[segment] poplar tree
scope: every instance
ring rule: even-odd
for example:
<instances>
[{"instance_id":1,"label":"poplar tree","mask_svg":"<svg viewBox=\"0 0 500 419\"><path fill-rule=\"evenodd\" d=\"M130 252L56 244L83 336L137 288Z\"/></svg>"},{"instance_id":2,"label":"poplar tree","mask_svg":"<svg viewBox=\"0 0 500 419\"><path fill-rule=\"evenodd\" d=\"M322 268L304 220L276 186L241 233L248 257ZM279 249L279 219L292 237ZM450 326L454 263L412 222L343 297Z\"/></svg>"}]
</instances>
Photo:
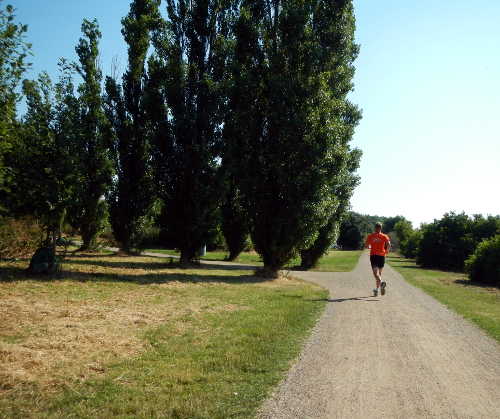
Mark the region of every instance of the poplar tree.
<instances>
[{"instance_id":1,"label":"poplar tree","mask_svg":"<svg viewBox=\"0 0 500 419\"><path fill-rule=\"evenodd\" d=\"M81 231L83 244L80 250L87 250L95 245L97 237L106 227L108 214L106 202L104 197L109 188L113 171L109 151L109 144L111 136L111 129L103 111L103 100L101 94L102 73L98 61L99 50L98 45L101 34L96 20L92 21L84 20L82 27L83 36L75 49L79 57L79 64L75 66L77 73L82 77L83 81L78 87L78 96L77 101L78 113L74 122L75 129L74 150L78 174L77 187L78 194L74 195L72 223Z\"/></svg>"},{"instance_id":2,"label":"poplar tree","mask_svg":"<svg viewBox=\"0 0 500 419\"><path fill-rule=\"evenodd\" d=\"M234 261L245 249L249 244L249 240L250 224L247 219L245 209L243 206L242 198L234 180L229 173L227 181L228 185L224 202L221 207L221 214L222 218L221 225L221 230L225 239L229 254L228 261Z\"/></svg>"},{"instance_id":3,"label":"poplar tree","mask_svg":"<svg viewBox=\"0 0 500 419\"><path fill-rule=\"evenodd\" d=\"M252 240L264 263L263 275L275 276L293 256L297 256L300 250L309 248L317 237L320 229L348 195L337 196L335 192L352 165L352 161L361 155L349 147L349 141L361 115L357 107L347 100L348 93L353 89L354 61L360 48L354 43L355 26L352 2L348 0L310 1L288 0L242 0L240 16L234 26L235 46L231 68L232 85L229 96L229 105L224 127L240 190L244 198L248 216L252 223Z\"/></svg>"},{"instance_id":4,"label":"poplar tree","mask_svg":"<svg viewBox=\"0 0 500 419\"><path fill-rule=\"evenodd\" d=\"M301 262L301 267L307 269L311 269L316 266L321 258L331 250L332 244L336 242L339 237L341 224L342 220L348 215L347 212L350 206L350 202L354 189L359 183L359 177L355 173L359 166L360 150L353 150L348 167L344 174L344 178L338 182L336 189L331 193L338 198L339 204L334 212L331 213L325 225L319 228L317 237L311 247L300 252Z\"/></svg>"},{"instance_id":5,"label":"poplar tree","mask_svg":"<svg viewBox=\"0 0 500 419\"><path fill-rule=\"evenodd\" d=\"M114 78L106 77L105 109L107 116L113 127L115 137L112 145L112 149L116 175L111 188L107 195L107 201L109 205L110 219L114 237L120 244L121 251L130 252L131 248L138 245L147 227L151 225L156 211L156 188L154 184L150 155L147 117L144 107L145 86L147 81L146 57L150 46L150 32L159 22L158 0L136 0L131 5L130 13L122 21L122 33L128 45L128 68L122 78L122 85L118 84Z\"/></svg>"},{"instance_id":6,"label":"poplar tree","mask_svg":"<svg viewBox=\"0 0 500 419\"><path fill-rule=\"evenodd\" d=\"M222 114L220 108L222 99L220 85L224 71L224 48L227 29L225 22L226 2L219 0L179 1L167 0L167 19L153 38L157 58L149 61L150 80L149 111L154 137L154 156L159 192L164 204L164 223L180 249L182 262L192 261L199 249L208 242L218 223L219 209L224 192L224 185L220 170Z\"/></svg>"}]
</instances>

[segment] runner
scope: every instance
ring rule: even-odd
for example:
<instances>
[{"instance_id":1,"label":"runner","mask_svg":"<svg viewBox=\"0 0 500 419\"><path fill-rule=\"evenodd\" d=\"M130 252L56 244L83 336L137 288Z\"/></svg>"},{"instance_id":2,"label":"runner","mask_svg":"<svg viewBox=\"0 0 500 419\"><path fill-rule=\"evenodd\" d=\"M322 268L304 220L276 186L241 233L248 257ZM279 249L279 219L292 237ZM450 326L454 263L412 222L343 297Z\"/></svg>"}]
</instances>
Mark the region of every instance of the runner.
<instances>
[{"instance_id":1,"label":"runner","mask_svg":"<svg viewBox=\"0 0 500 419\"><path fill-rule=\"evenodd\" d=\"M385 256L389 253L391 246L390 240L388 236L382 233L382 223L378 222L375 225L375 232L369 235L366 240L365 247L366 249L370 249L370 260L372 271L376 281L376 288L373 290L375 298L377 296L380 290L381 295L385 295L386 282L382 282L382 271L385 265Z\"/></svg>"}]
</instances>

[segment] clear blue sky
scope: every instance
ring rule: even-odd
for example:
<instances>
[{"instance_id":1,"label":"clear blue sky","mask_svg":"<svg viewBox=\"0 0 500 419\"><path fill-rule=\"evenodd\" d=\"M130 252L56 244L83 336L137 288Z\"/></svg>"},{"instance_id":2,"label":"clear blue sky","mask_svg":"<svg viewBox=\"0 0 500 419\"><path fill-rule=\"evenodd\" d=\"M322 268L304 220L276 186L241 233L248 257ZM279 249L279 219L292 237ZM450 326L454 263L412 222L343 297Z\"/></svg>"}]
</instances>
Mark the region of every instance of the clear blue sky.
<instances>
[{"instance_id":1,"label":"clear blue sky","mask_svg":"<svg viewBox=\"0 0 500 419\"><path fill-rule=\"evenodd\" d=\"M432 222L450 211L499 215L500 208L500 0L427 0L413 1L391 0L354 0L357 23L356 40L362 47L356 63L355 90L349 98L363 109L363 119L358 127L352 144L364 151L360 169L361 182L352 199L352 209L363 214L386 216L404 215L416 228L423 222ZM121 34L121 20L129 11L130 0L46 0L3 0L2 8L11 3L17 10L17 21L28 24L27 41L33 43L33 69L27 76L34 79L40 71L47 70L55 82L58 73L57 66L60 56L77 62L75 48L81 35L81 20L97 18L103 35L100 46L104 74L110 74L112 56L118 56L123 71L126 64L126 47Z\"/></svg>"}]
</instances>

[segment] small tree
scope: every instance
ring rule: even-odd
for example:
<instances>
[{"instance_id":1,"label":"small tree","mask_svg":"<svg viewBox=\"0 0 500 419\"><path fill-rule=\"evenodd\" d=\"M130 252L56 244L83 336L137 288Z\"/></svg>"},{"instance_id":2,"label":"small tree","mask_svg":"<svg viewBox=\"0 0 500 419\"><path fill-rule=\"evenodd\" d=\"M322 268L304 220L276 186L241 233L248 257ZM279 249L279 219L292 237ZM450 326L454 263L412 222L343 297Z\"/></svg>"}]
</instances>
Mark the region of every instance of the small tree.
<instances>
[{"instance_id":1,"label":"small tree","mask_svg":"<svg viewBox=\"0 0 500 419\"><path fill-rule=\"evenodd\" d=\"M500 234L482 241L478 246L476 250L465 263L465 270L469 277L473 281L480 282L496 286L500 286Z\"/></svg>"},{"instance_id":2,"label":"small tree","mask_svg":"<svg viewBox=\"0 0 500 419\"><path fill-rule=\"evenodd\" d=\"M399 251L403 256L414 260L419 243L423 233L419 230L413 230L412 223L406 220L402 220L397 222L394 227L395 234L399 242Z\"/></svg>"},{"instance_id":3,"label":"small tree","mask_svg":"<svg viewBox=\"0 0 500 419\"><path fill-rule=\"evenodd\" d=\"M70 151L69 136L62 132L59 122L59 106L61 84L53 85L47 73L41 73L36 81L32 80L23 80L23 92L26 98L27 110L16 132L16 143L6 160L10 167L11 175L8 184L10 192L4 197L3 201L10 214L16 217L29 215L34 217L51 230L60 230L72 192L74 177L74 167Z\"/></svg>"},{"instance_id":4,"label":"small tree","mask_svg":"<svg viewBox=\"0 0 500 419\"><path fill-rule=\"evenodd\" d=\"M403 221L407 221L405 217L400 215L398 215L394 217L387 217L383 222L383 228L384 234L388 234L391 232L395 231L395 225L399 222Z\"/></svg>"}]
</instances>

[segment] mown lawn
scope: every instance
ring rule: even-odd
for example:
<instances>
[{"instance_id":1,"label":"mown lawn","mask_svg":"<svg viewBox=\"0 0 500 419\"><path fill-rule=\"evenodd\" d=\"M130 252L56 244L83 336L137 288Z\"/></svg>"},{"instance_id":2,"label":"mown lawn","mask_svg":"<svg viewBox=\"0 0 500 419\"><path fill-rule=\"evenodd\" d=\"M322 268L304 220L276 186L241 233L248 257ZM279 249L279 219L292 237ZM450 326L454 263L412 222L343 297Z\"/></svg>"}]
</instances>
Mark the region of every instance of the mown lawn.
<instances>
[{"instance_id":1,"label":"mown lawn","mask_svg":"<svg viewBox=\"0 0 500 419\"><path fill-rule=\"evenodd\" d=\"M25 277L24 272L30 260L0 261L0 418L207 418L251 418L289 368L326 304L329 292L315 285L286 277L271 281L255 277L248 271L225 270L216 266L198 266L182 268L162 258L94 254L70 255L65 258L61 277Z\"/></svg>"},{"instance_id":2,"label":"mown lawn","mask_svg":"<svg viewBox=\"0 0 500 419\"><path fill-rule=\"evenodd\" d=\"M336 272L347 272L354 269L363 251L351 251L331 250L319 260L318 266L311 271ZM259 266L263 265L262 258L255 252L242 252L234 262L238 264L246 264ZM225 261L228 256L228 252L206 252L206 256L201 256L199 260ZM175 256L180 256L179 252L173 249L148 249L144 252L162 253ZM301 260L298 258L291 261L288 268L291 269L300 269Z\"/></svg>"},{"instance_id":3,"label":"mown lawn","mask_svg":"<svg viewBox=\"0 0 500 419\"><path fill-rule=\"evenodd\" d=\"M500 289L478 284L471 282L465 274L454 272L423 269L410 260L398 256L394 254L390 254L387 262L411 284L420 288L440 302L463 317L471 321L500 343Z\"/></svg>"}]
</instances>

